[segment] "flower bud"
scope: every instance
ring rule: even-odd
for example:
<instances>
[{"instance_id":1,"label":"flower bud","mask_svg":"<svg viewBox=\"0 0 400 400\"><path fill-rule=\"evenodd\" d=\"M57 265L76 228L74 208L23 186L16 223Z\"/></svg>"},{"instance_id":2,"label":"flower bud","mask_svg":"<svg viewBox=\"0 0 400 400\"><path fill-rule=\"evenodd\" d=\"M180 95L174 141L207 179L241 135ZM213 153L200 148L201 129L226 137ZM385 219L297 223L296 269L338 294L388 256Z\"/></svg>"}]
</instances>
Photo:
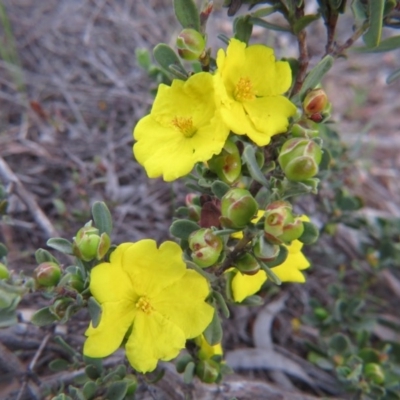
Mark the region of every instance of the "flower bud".
<instances>
[{"instance_id":1,"label":"flower bud","mask_svg":"<svg viewBox=\"0 0 400 400\"><path fill-rule=\"evenodd\" d=\"M379 384L383 384L385 380L385 376L383 371L380 365L375 363L369 363L364 366L364 373L367 378L371 381L379 385Z\"/></svg>"},{"instance_id":2,"label":"flower bud","mask_svg":"<svg viewBox=\"0 0 400 400\"><path fill-rule=\"evenodd\" d=\"M291 204L285 201L275 201L267 206L265 214L264 229L266 239L276 244L283 242L290 242L300 237L304 230L303 223L299 217L296 218L293 216Z\"/></svg>"},{"instance_id":3,"label":"flower bud","mask_svg":"<svg viewBox=\"0 0 400 400\"><path fill-rule=\"evenodd\" d=\"M53 262L47 261L49 262L44 262L39 265L34 271L34 278L37 284L43 287L49 287L57 285L61 277L61 270L59 265Z\"/></svg>"},{"instance_id":4,"label":"flower bud","mask_svg":"<svg viewBox=\"0 0 400 400\"><path fill-rule=\"evenodd\" d=\"M283 145L279 154L278 161L285 175L289 180L296 181L302 181L312 177L318 173L318 166L321 161L322 155L322 150L314 141L307 139L294 138L286 141Z\"/></svg>"},{"instance_id":5,"label":"flower bud","mask_svg":"<svg viewBox=\"0 0 400 400\"><path fill-rule=\"evenodd\" d=\"M68 273L63 276L63 277L59 285L60 286L68 287L73 289L80 293L84 290L84 283L82 279L79 274L73 273Z\"/></svg>"},{"instance_id":6,"label":"flower bud","mask_svg":"<svg viewBox=\"0 0 400 400\"><path fill-rule=\"evenodd\" d=\"M228 191L221 199L221 215L220 220L222 225L226 228L244 228L252 219L256 215L258 208L256 200L254 199L249 191L245 189L236 188Z\"/></svg>"},{"instance_id":7,"label":"flower bud","mask_svg":"<svg viewBox=\"0 0 400 400\"><path fill-rule=\"evenodd\" d=\"M209 383L213 383L218 379L219 373L219 367L218 363L212 360L200 360L196 365L195 373L199 378L202 382Z\"/></svg>"},{"instance_id":8,"label":"flower bud","mask_svg":"<svg viewBox=\"0 0 400 400\"><path fill-rule=\"evenodd\" d=\"M201 213L201 209L199 197L193 193L186 194L185 201L188 211L188 216L190 220L197 222L200 220Z\"/></svg>"},{"instance_id":9,"label":"flower bud","mask_svg":"<svg viewBox=\"0 0 400 400\"><path fill-rule=\"evenodd\" d=\"M253 252L256 257L262 261L267 262L274 260L278 255L280 250L279 246L276 244L272 244L266 241L264 237L259 237L255 243L253 248Z\"/></svg>"},{"instance_id":10,"label":"flower bud","mask_svg":"<svg viewBox=\"0 0 400 400\"><path fill-rule=\"evenodd\" d=\"M0 264L0 279L8 279L10 275L9 271L5 265L1 263Z\"/></svg>"},{"instance_id":11,"label":"flower bud","mask_svg":"<svg viewBox=\"0 0 400 400\"><path fill-rule=\"evenodd\" d=\"M257 273L260 269L260 265L254 256L249 253L245 253L236 260L235 260L233 264L237 270L238 269L242 274L250 275L253 275Z\"/></svg>"},{"instance_id":12,"label":"flower bud","mask_svg":"<svg viewBox=\"0 0 400 400\"><path fill-rule=\"evenodd\" d=\"M213 156L208 162L208 166L211 171L217 174L220 180L228 184L232 184L234 182L240 177L241 173L241 159L239 151L235 143L230 140L227 140L222 151L218 154Z\"/></svg>"},{"instance_id":13,"label":"flower bud","mask_svg":"<svg viewBox=\"0 0 400 400\"><path fill-rule=\"evenodd\" d=\"M321 113L324 111L328 104L328 99L326 94L323 89L317 88L319 89L314 89L308 92L304 99L303 104L303 109L306 115L310 116L314 114Z\"/></svg>"},{"instance_id":14,"label":"flower bud","mask_svg":"<svg viewBox=\"0 0 400 400\"><path fill-rule=\"evenodd\" d=\"M223 248L223 243L221 238L215 235L211 229L203 228L192 233L189 237L189 246L192 251L192 258L195 263L202 268L206 268L211 266L216 263L220 255Z\"/></svg>"},{"instance_id":15,"label":"flower bud","mask_svg":"<svg viewBox=\"0 0 400 400\"><path fill-rule=\"evenodd\" d=\"M316 137L319 135L319 131L310 127L305 125L305 124L300 121L300 122L293 125L291 130L291 134L295 137L311 138Z\"/></svg>"},{"instance_id":16,"label":"flower bud","mask_svg":"<svg viewBox=\"0 0 400 400\"><path fill-rule=\"evenodd\" d=\"M73 251L75 255L85 261L90 261L95 258L100 259L104 257L108 250L111 244L109 236L105 232L99 237L99 231L95 227L89 226L85 226L79 230L76 236L73 241Z\"/></svg>"},{"instance_id":17,"label":"flower bud","mask_svg":"<svg viewBox=\"0 0 400 400\"><path fill-rule=\"evenodd\" d=\"M179 56L184 60L193 61L198 59L204 53L206 43L202 34L195 30L190 28L186 28L181 31L176 40L176 44L178 51Z\"/></svg>"}]
</instances>

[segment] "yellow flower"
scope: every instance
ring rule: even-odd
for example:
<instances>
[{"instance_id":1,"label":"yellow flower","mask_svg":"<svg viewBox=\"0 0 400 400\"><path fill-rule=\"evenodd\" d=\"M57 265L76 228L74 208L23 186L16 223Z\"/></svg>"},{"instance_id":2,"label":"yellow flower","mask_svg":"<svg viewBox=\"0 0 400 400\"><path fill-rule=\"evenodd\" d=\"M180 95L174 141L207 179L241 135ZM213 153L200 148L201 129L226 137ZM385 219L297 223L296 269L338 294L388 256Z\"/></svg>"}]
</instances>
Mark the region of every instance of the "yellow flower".
<instances>
[{"instance_id":1,"label":"yellow flower","mask_svg":"<svg viewBox=\"0 0 400 400\"><path fill-rule=\"evenodd\" d=\"M290 88L292 79L291 70L289 64L283 61L275 61L273 49L262 45L252 45L246 48L246 44L236 39L231 39L226 52L220 49L217 55L217 63L216 86L222 107L221 110L224 120L231 130L237 134L245 134L259 146L267 145L270 141L272 135L286 132L288 125L288 118L296 114L296 107L283 94Z\"/></svg>"},{"instance_id":2,"label":"yellow flower","mask_svg":"<svg viewBox=\"0 0 400 400\"><path fill-rule=\"evenodd\" d=\"M271 269L278 277L282 282L292 282L305 283L305 277L301 271L308 268L311 265L302 252L303 243L298 240L293 240L290 245L286 246L288 250L288 255L285 261L281 264ZM257 293L267 279L265 271L261 270L253 275L245 275L238 271L232 280L231 285L233 297L236 302L241 302L247 297ZM257 216L253 222L257 222L262 216L264 212L263 211L259 211ZM303 215L299 218L303 221L309 221L309 218L305 215Z\"/></svg>"},{"instance_id":3,"label":"yellow flower","mask_svg":"<svg viewBox=\"0 0 400 400\"><path fill-rule=\"evenodd\" d=\"M137 141L133 148L134 154L138 162L143 165L149 177L153 178L163 176L165 181L172 181L189 173L197 162L204 162L209 160L213 155L221 152L229 133L229 129L224 122L215 101L214 80L212 74L202 72L192 76L186 81L174 80L171 86L160 84L159 89L150 114L140 120L134 130L134 137Z\"/></svg>"},{"instance_id":4,"label":"yellow flower","mask_svg":"<svg viewBox=\"0 0 400 400\"><path fill-rule=\"evenodd\" d=\"M202 334L195 339L195 343L199 346L198 357L202 360L211 359L214 355L218 355L222 356L223 352L221 344L211 345L207 342L203 334Z\"/></svg>"},{"instance_id":5,"label":"yellow flower","mask_svg":"<svg viewBox=\"0 0 400 400\"><path fill-rule=\"evenodd\" d=\"M208 283L201 275L192 270L188 270L182 259L182 250L176 243L167 241L157 248L155 241L147 239L134 243L124 243L118 246L112 254L109 262L100 264L93 268L91 275L90 290L95 299L101 304L102 312L100 322L96 328L91 324L86 332L87 338L83 351L86 356L97 358L107 357L118 349L126 336L125 352L130 363L137 371L146 372L155 370L158 360L170 360L178 355L179 351L184 348L186 339L194 338L201 334L212 320L213 308L204 301L209 293Z\"/></svg>"}]
</instances>

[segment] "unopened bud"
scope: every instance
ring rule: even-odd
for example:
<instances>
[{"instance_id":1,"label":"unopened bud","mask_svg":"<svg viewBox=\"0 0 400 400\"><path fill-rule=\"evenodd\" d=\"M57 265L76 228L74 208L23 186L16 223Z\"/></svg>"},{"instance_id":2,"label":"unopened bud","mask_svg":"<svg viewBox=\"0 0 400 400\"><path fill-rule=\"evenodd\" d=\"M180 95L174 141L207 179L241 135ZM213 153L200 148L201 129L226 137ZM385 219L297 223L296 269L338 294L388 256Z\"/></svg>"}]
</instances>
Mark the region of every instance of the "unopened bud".
<instances>
[{"instance_id":1,"label":"unopened bud","mask_svg":"<svg viewBox=\"0 0 400 400\"><path fill-rule=\"evenodd\" d=\"M215 155L208 161L208 165L210 170L218 175L219 179L228 184L232 184L234 182L240 177L241 173L241 159L239 151L235 143L230 140L227 140L222 150L219 154Z\"/></svg>"},{"instance_id":2,"label":"unopened bud","mask_svg":"<svg viewBox=\"0 0 400 400\"><path fill-rule=\"evenodd\" d=\"M380 365L375 363L369 363L364 366L364 373L367 378L371 381L379 385L380 384L384 383L385 379L385 376L383 371Z\"/></svg>"},{"instance_id":3,"label":"unopened bud","mask_svg":"<svg viewBox=\"0 0 400 400\"><path fill-rule=\"evenodd\" d=\"M223 243L220 237L215 235L211 229L203 228L192 233L189 237L189 246L192 251L192 258L195 263L202 268L206 268L211 266L216 263L220 255L223 248Z\"/></svg>"},{"instance_id":4,"label":"unopened bud","mask_svg":"<svg viewBox=\"0 0 400 400\"><path fill-rule=\"evenodd\" d=\"M179 56L184 60L193 61L198 59L204 53L206 43L202 34L195 30L190 28L186 28L181 31L176 40L176 44L178 51Z\"/></svg>"},{"instance_id":5,"label":"unopened bud","mask_svg":"<svg viewBox=\"0 0 400 400\"><path fill-rule=\"evenodd\" d=\"M287 243L299 238L302 234L304 230L303 223L299 217L294 218L291 204L285 201L275 201L267 206L265 214L264 229L266 239L276 244L283 242Z\"/></svg>"},{"instance_id":6,"label":"unopened bud","mask_svg":"<svg viewBox=\"0 0 400 400\"><path fill-rule=\"evenodd\" d=\"M108 250L110 246L111 242L109 237L106 233L102 233L100 237L99 232L95 227L89 226L85 226L79 230L76 236L73 241L73 251L75 255L85 261L90 261L96 258L100 260L100 259L104 257Z\"/></svg>"},{"instance_id":7,"label":"unopened bud","mask_svg":"<svg viewBox=\"0 0 400 400\"><path fill-rule=\"evenodd\" d=\"M250 275L253 275L257 273L260 269L260 265L255 257L249 253L245 253L236 260L235 260L233 264L237 270L238 269L242 274Z\"/></svg>"},{"instance_id":8,"label":"unopened bud","mask_svg":"<svg viewBox=\"0 0 400 400\"><path fill-rule=\"evenodd\" d=\"M47 261L49 262L44 262L39 265L34 271L33 275L35 280L37 284L43 287L49 287L57 285L61 277L61 270L59 265L53 262Z\"/></svg>"},{"instance_id":9,"label":"unopened bud","mask_svg":"<svg viewBox=\"0 0 400 400\"><path fill-rule=\"evenodd\" d=\"M274 260L278 255L280 250L279 246L276 244L272 244L267 241L266 241L264 237L259 237L255 243L253 248L253 252L256 257L262 261L267 262Z\"/></svg>"},{"instance_id":10,"label":"unopened bud","mask_svg":"<svg viewBox=\"0 0 400 400\"><path fill-rule=\"evenodd\" d=\"M319 131L317 129L313 129L312 127L307 126L303 123L300 122L293 125L291 130L291 134L295 137L311 138L316 137L319 135Z\"/></svg>"},{"instance_id":11,"label":"unopened bud","mask_svg":"<svg viewBox=\"0 0 400 400\"><path fill-rule=\"evenodd\" d=\"M209 383L213 383L218 379L219 373L219 367L218 363L212 360L200 360L196 365L195 373L199 378L202 382Z\"/></svg>"},{"instance_id":12,"label":"unopened bud","mask_svg":"<svg viewBox=\"0 0 400 400\"><path fill-rule=\"evenodd\" d=\"M283 145L279 154L278 161L285 175L289 180L296 181L302 181L311 178L318 173L318 166L322 158L322 150L314 141L307 139L294 138L286 141Z\"/></svg>"},{"instance_id":13,"label":"unopened bud","mask_svg":"<svg viewBox=\"0 0 400 400\"><path fill-rule=\"evenodd\" d=\"M222 225L227 228L244 228L252 219L257 213L258 207L257 203L249 191L245 189L236 188L228 191L221 199L221 215L220 220Z\"/></svg>"},{"instance_id":14,"label":"unopened bud","mask_svg":"<svg viewBox=\"0 0 400 400\"><path fill-rule=\"evenodd\" d=\"M84 283L82 279L78 274L74 273L69 273L65 274L60 282L59 286L61 286L73 289L80 293L81 292L83 291L84 287Z\"/></svg>"},{"instance_id":15,"label":"unopened bud","mask_svg":"<svg viewBox=\"0 0 400 400\"><path fill-rule=\"evenodd\" d=\"M325 110L328 104L328 99L326 94L323 89L314 89L309 91L305 97L303 103L303 108L306 115L310 116L314 114L321 113Z\"/></svg>"},{"instance_id":16,"label":"unopened bud","mask_svg":"<svg viewBox=\"0 0 400 400\"><path fill-rule=\"evenodd\" d=\"M0 279L8 279L10 275L9 271L5 265L1 263L0 264Z\"/></svg>"}]
</instances>

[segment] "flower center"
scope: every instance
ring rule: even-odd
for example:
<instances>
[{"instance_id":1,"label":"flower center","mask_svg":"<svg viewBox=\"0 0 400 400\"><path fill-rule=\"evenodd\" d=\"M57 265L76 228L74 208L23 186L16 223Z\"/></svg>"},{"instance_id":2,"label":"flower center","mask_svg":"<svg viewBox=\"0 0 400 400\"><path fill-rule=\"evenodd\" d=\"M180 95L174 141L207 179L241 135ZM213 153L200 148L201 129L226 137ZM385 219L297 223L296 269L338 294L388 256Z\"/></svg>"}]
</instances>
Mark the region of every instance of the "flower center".
<instances>
[{"instance_id":1,"label":"flower center","mask_svg":"<svg viewBox=\"0 0 400 400\"><path fill-rule=\"evenodd\" d=\"M253 87L252 83L250 79L245 77L241 77L236 85L235 89L234 90L234 97L236 100L241 102L244 101L254 100L256 97L255 91Z\"/></svg>"},{"instance_id":2,"label":"flower center","mask_svg":"<svg viewBox=\"0 0 400 400\"><path fill-rule=\"evenodd\" d=\"M143 296L141 297L140 297L135 306L146 314L149 315L150 315L153 310L153 307L152 307L148 298L144 296Z\"/></svg>"},{"instance_id":3,"label":"flower center","mask_svg":"<svg viewBox=\"0 0 400 400\"><path fill-rule=\"evenodd\" d=\"M176 115L172 121L172 125L180 131L185 137L189 138L193 136L196 132L196 128L193 125L193 121L191 117L185 118L187 117L177 117Z\"/></svg>"}]
</instances>

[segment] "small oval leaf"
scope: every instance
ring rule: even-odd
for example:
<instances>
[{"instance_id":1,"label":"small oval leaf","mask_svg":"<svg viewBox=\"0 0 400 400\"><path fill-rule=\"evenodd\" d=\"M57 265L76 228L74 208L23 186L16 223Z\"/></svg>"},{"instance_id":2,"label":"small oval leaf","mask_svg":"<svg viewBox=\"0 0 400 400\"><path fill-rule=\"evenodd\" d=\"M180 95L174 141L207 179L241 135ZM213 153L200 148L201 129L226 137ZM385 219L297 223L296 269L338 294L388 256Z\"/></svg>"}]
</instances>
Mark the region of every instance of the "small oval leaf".
<instances>
[{"instance_id":1,"label":"small oval leaf","mask_svg":"<svg viewBox=\"0 0 400 400\"><path fill-rule=\"evenodd\" d=\"M63 253L66 254L72 255L73 253L72 247L72 243L66 239L62 238L50 238L47 242L46 244L50 247Z\"/></svg>"},{"instance_id":2,"label":"small oval leaf","mask_svg":"<svg viewBox=\"0 0 400 400\"><path fill-rule=\"evenodd\" d=\"M190 234L195 231L200 229L199 225L192 221L186 220L177 220L172 223L172 224L170 228L170 233L174 236L181 239L186 240L188 239Z\"/></svg>"},{"instance_id":3,"label":"small oval leaf","mask_svg":"<svg viewBox=\"0 0 400 400\"><path fill-rule=\"evenodd\" d=\"M92 214L95 225L101 235L104 232L111 236L112 228L113 230L112 218L111 214L107 206L104 202L95 202L92 207Z\"/></svg>"}]
</instances>

